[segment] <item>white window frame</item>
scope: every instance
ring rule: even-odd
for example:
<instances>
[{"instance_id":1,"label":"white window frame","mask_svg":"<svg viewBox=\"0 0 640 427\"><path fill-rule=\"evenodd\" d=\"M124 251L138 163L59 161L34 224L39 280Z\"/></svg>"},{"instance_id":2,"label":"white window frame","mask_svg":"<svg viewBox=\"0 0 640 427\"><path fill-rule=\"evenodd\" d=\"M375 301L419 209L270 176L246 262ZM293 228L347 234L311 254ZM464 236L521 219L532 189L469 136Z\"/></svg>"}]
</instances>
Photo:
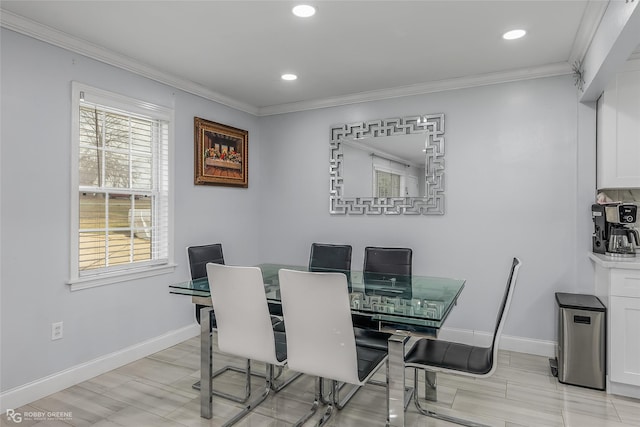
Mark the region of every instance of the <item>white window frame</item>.
<instances>
[{"instance_id":1,"label":"white window frame","mask_svg":"<svg viewBox=\"0 0 640 427\"><path fill-rule=\"evenodd\" d=\"M174 129L175 117L174 110L100 89L76 82L72 82L71 159L71 204L70 267L70 278L68 282L72 291L99 286L133 280L173 272L175 267L173 251L174 243L174 229L173 225L174 207ZM79 267L79 172L80 106L81 98L87 101L135 114L139 114L168 122L168 197L167 262L160 264L154 263L137 265L124 268L120 267L94 273L80 272Z\"/></svg>"},{"instance_id":2,"label":"white window frame","mask_svg":"<svg viewBox=\"0 0 640 427\"><path fill-rule=\"evenodd\" d=\"M400 177L399 192L402 194L396 197L405 197L402 195L405 182L405 177L402 170L396 169L378 164L373 164L372 184L373 190L373 196L378 198L378 189L377 172L382 172L391 174L396 175ZM386 197L389 198L395 198L393 197Z\"/></svg>"}]
</instances>

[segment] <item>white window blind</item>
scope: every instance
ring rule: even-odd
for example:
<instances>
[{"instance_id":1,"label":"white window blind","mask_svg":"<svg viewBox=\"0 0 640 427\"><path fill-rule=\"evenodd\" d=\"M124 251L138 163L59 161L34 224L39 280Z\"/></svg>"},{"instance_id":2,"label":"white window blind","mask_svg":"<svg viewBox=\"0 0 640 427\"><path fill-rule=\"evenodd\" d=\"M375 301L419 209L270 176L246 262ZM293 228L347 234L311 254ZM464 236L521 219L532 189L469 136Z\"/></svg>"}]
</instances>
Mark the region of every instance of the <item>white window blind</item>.
<instances>
[{"instance_id":1,"label":"white window blind","mask_svg":"<svg viewBox=\"0 0 640 427\"><path fill-rule=\"evenodd\" d=\"M71 281L117 275L124 275L170 264L170 214L170 150L172 113L163 108L74 83L74 107L73 192L77 209L72 209L72 262Z\"/></svg>"}]
</instances>

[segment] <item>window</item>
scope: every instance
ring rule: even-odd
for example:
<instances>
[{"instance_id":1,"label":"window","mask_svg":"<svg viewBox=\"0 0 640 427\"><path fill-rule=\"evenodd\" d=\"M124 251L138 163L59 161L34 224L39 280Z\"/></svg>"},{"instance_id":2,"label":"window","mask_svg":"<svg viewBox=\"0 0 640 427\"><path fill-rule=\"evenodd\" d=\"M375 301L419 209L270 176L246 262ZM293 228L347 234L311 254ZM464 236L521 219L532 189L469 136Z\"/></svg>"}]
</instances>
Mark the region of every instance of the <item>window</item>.
<instances>
[{"instance_id":1,"label":"window","mask_svg":"<svg viewBox=\"0 0 640 427\"><path fill-rule=\"evenodd\" d=\"M72 173L72 193L71 279L72 289L88 287L156 274L172 268L171 231L172 204L170 162L172 142L173 111L168 109L79 84L73 83Z\"/></svg>"},{"instance_id":2,"label":"window","mask_svg":"<svg viewBox=\"0 0 640 427\"><path fill-rule=\"evenodd\" d=\"M376 169L375 172L376 182L376 186L375 197L400 197L401 181L401 175Z\"/></svg>"}]
</instances>

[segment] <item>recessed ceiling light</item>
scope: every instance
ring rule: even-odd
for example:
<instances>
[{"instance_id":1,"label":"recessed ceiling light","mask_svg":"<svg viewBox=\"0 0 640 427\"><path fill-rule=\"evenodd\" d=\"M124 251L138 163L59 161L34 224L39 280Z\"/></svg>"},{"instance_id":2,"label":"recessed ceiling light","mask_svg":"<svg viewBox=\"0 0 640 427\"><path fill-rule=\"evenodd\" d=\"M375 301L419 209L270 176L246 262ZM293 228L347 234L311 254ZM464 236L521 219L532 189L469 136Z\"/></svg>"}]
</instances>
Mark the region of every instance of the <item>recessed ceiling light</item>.
<instances>
[{"instance_id":1,"label":"recessed ceiling light","mask_svg":"<svg viewBox=\"0 0 640 427\"><path fill-rule=\"evenodd\" d=\"M288 81L292 81L297 79L297 75L288 73L286 74L284 74L280 77L284 80Z\"/></svg>"},{"instance_id":2,"label":"recessed ceiling light","mask_svg":"<svg viewBox=\"0 0 640 427\"><path fill-rule=\"evenodd\" d=\"M292 9L292 13L297 16L300 17L305 18L313 16L315 14L316 10L313 6L307 5L297 5Z\"/></svg>"},{"instance_id":3,"label":"recessed ceiling light","mask_svg":"<svg viewBox=\"0 0 640 427\"><path fill-rule=\"evenodd\" d=\"M507 40L513 40L518 39L522 37L526 34L526 31L521 29L516 29L514 30L508 31L504 33L502 37Z\"/></svg>"}]
</instances>

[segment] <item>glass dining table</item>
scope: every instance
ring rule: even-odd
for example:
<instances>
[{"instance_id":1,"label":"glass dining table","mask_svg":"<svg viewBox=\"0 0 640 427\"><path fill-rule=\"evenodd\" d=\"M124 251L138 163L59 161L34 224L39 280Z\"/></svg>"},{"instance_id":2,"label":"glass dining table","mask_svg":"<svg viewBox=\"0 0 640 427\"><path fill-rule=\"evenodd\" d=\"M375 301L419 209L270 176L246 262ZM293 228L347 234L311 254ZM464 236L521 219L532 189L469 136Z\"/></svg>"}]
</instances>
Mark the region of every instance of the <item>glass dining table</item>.
<instances>
[{"instance_id":1,"label":"glass dining table","mask_svg":"<svg viewBox=\"0 0 640 427\"><path fill-rule=\"evenodd\" d=\"M342 272L347 275L349 287L350 302L352 313L369 317L377 325L377 329L391 334L388 342L389 356L388 384L389 388L389 425L395 427L404 427L404 411L406 406L404 357L405 345L411 336L437 337L439 330L456 303L464 287L465 280L459 279L413 275L406 276L364 272L323 269L322 271ZM200 383L201 401L201 417L212 418L212 364L213 356L210 326L211 302L207 277L170 285L169 290L171 294L190 295L194 303L207 306L201 310L201 379ZM307 271L308 267L276 264L259 264L263 277L268 302L272 305L280 303L278 272L282 268Z\"/></svg>"}]
</instances>

